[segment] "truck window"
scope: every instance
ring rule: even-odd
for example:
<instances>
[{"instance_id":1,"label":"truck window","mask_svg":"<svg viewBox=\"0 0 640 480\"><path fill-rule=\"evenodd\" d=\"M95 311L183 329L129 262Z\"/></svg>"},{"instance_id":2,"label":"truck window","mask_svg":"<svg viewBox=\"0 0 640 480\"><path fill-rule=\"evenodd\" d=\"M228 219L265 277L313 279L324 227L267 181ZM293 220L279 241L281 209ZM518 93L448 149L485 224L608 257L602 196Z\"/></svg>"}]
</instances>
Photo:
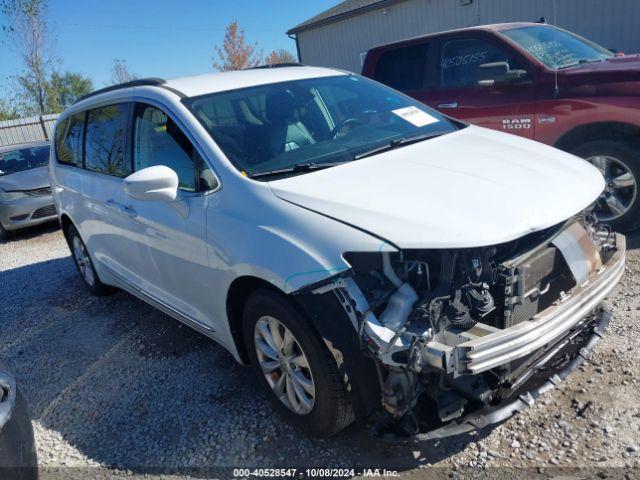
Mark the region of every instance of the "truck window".
<instances>
[{"instance_id":1,"label":"truck window","mask_svg":"<svg viewBox=\"0 0 640 480\"><path fill-rule=\"evenodd\" d=\"M377 64L375 72L375 79L397 90L402 91L418 90L425 87L425 78L428 48L428 44L419 44L390 50L382 54Z\"/></svg>"},{"instance_id":2,"label":"truck window","mask_svg":"<svg viewBox=\"0 0 640 480\"><path fill-rule=\"evenodd\" d=\"M85 169L119 177L126 177L132 172L125 153L128 123L130 108L130 104L117 104L89 110L87 117L85 155Z\"/></svg>"},{"instance_id":3,"label":"truck window","mask_svg":"<svg viewBox=\"0 0 640 480\"><path fill-rule=\"evenodd\" d=\"M442 44L440 59L440 86L445 89L477 87L479 79L479 66L483 64L504 61L508 62L511 69L518 69L522 68L502 51L492 44L478 38L466 38L447 41Z\"/></svg>"}]
</instances>

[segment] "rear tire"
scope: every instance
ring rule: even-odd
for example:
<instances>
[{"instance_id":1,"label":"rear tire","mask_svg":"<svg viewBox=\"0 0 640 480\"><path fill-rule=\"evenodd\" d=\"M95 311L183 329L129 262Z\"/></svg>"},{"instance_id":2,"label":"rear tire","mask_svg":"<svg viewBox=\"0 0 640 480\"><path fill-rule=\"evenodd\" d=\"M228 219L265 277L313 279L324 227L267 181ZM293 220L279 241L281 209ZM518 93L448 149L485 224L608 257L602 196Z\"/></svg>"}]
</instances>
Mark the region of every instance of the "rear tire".
<instances>
[{"instance_id":1,"label":"rear tire","mask_svg":"<svg viewBox=\"0 0 640 480\"><path fill-rule=\"evenodd\" d=\"M260 289L251 294L245 305L243 315L243 329L245 345L255 374L259 383L275 409L287 422L297 427L310 436L324 438L335 434L353 422L354 418L349 395L338 371L336 361L304 315L300 312L282 295L266 289ZM269 349L266 338L271 338L277 349ZM300 392L308 397L299 402L295 392ZM296 381L296 375L301 378L302 382Z\"/></svg>"},{"instance_id":2,"label":"rear tire","mask_svg":"<svg viewBox=\"0 0 640 480\"><path fill-rule=\"evenodd\" d=\"M633 140L595 140L583 144L573 149L572 153L589 161L604 174L607 185L604 193L598 200L596 215L602 223L609 224L615 231L628 232L640 227L640 197L638 187L640 183L640 142Z\"/></svg>"},{"instance_id":3,"label":"rear tire","mask_svg":"<svg viewBox=\"0 0 640 480\"><path fill-rule=\"evenodd\" d=\"M0 226L0 244L4 243L6 242L8 238L8 234L7 232L2 225L1 223Z\"/></svg>"},{"instance_id":4,"label":"rear tire","mask_svg":"<svg viewBox=\"0 0 640 480\"><path fill-rule=\"evenodd\" d=\"M68 229L67 234L67 238L74 262L79 273L86 287L93 295L102 296L110 294L117 290L113 287L102 283L99 278L87 249L78 232L75 226L71 225Z\"/></svg>"}]
</instances>

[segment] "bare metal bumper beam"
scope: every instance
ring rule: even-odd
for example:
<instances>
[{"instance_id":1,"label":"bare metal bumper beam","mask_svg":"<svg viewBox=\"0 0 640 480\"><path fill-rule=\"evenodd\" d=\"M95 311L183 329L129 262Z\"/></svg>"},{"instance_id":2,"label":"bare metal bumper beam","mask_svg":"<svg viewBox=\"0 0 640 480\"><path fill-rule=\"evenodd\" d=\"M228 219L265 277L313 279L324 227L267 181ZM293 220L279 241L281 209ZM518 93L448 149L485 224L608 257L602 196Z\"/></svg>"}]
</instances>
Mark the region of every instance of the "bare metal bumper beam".
<instances>
[{"instance_id":1,"label":"bare metal bumper beam","mask_svg":"<svg viewBox=\"0 0 640 480\"><path fill-rule=\"evenodd\" d=\"M616 243L616 251L606 264L591 274L584 283L574 288L567 297L536 315L530 320L500 331L459 344L454 349L455 371L459 374L477 374L526 356L551 343L578 323L598 306L616 285L624 273L625 255L625 237L617 234Z\"/></svg>"}]
</instances>

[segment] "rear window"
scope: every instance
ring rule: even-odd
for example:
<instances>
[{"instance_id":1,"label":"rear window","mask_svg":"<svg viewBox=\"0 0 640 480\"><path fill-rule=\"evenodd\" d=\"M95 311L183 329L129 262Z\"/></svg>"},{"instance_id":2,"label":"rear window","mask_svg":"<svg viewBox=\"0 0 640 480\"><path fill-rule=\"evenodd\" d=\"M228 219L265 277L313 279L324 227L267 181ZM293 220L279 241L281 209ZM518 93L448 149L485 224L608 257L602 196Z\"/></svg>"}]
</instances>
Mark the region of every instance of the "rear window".
<instances>
[{"instance_id":1,"label":"rear window","mask_svg":"<svg viewBox=\"0 0 640 480\"><path fill-rule=\"evenodd\" d=\"M428 46L427 44L409 46L388 51L382 54L377 64L375 74L375 79L380 82L400 91L406 91L422 89L426 86L425 82Z\"/></svg>"},{"instance_id":2,"label":"rear window","mask_svg":"<svg viewBox=\"0 0 640 480\"><path fill-rule=\"evenodd\" d=\"M83 135L85 112L70 116L64 120L56 127L55 142L57 159L59 163L82 168L83 164L82 155L82 139Z\"/></svg>"},{"instance_id":3,"label":"rear window","mask_svg":"<svg viewBox=\"0 0 640 480\"><path fill-rule=\"evenodd\" d=\"M126 154L128 123L130 111L130 104L123 103L90 110L87 115L85 163L85 168L92 171L121 177L125 177L131 174L131 166Z\"/></svg>"}]
</instances>

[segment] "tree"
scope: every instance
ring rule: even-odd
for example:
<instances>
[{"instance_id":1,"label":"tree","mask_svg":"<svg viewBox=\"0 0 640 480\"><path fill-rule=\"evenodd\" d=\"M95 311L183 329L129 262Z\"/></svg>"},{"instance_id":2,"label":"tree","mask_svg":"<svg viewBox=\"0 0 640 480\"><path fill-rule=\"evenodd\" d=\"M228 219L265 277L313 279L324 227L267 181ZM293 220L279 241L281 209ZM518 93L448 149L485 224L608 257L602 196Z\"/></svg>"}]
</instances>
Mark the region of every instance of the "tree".
<instances>
[{"instance_id":1,"label":"tree","mask_svg":"<svg viewBox=\"0 0 640 480\"><path fill-rule=\"evenodd\" d=\"M129 71L126 61L122 59L114 59L112 68L111 73L111 84L118 84L128 82L136 79L138 77Z\"/></svg>"},{"instance_id":2,"label":"tree","mask_svg":"<svg viewBox=\"0 0 640 480\"><path fill-rule=\"evenodd\" d=\"M54 71L47 85L47 110L50 112L60 112L75 102L81 97L89 93L93 90L93 85L92 80L79 73L71 72L66 72L62 74Z\"/></svg>"},{"instance_id":3,"label":"tree","mask_svg":"<svg viewBox=\"0 0 640 480\"><path fill-rule=\"evenodd\" d=\"M24 68L23 72L15 77L19 88L18 95L19 99L24 105L24 109L29 113L43 114L47 113L47 104L48 78L54 66L54 59L51 43L52 39L45 19L46 5L43 0L3 0L0 5L7 24L3 24L3 29L9 33L15 47L22 57Z\"/></svg>"},{"instance_id":4,"label":"tree","mask_svg":"<svg viewBox=\"0 0 640 480\"><path fill-rule=\"evenodd\" d=\"M240 29L238 24L235 20L227 26L222 47L215 45L215 51L219 58L219 62L212 58L212 63L213 67L221 71L239 70L257 66L261 63L262 51L258 49L257 42L252 45L245 43L244 31Z\"/></svg>"},{"instance_id":5,"label":"tree","mask_svg":"<svg viewBox=\"0 0 640 480\"><path fill-rule=\"evenodd\" d=\"M279 49L273 51L265 57L264 63L267 65L274 65L286 63L297 63L297 59L292 53L287 50L283 49Z\"/></svg>"},{"instance_id":6,"label":"tree","mask_svg":"<svg viewBox=\"0 0 640 480\"><path fill-rule=\"evenodd\" d=\"M13 105L12 105L7 101L3 99L0 99L0 121L7 120L11 120L19 117L18 113Z\"/></svg>"}]
</instances>

